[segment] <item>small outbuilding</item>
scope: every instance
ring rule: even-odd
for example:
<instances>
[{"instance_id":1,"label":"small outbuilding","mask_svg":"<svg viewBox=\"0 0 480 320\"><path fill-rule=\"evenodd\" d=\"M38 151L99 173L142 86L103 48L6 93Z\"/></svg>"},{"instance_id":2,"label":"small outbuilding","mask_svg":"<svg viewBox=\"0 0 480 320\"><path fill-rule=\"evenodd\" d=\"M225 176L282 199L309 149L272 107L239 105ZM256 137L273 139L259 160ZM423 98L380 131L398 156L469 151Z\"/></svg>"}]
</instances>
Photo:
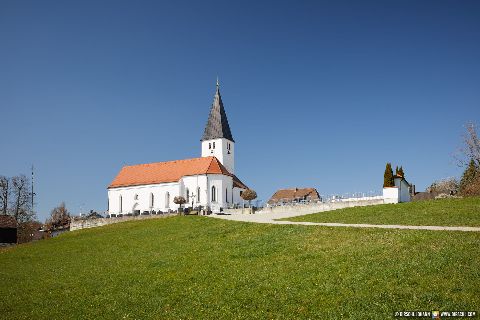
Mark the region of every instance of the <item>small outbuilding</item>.
<instances>
[{"instance_id":1,"label":"small outbuilding","mask_svg":"<svg viewBox=\"0 0 480 320\"><path fill-rule=\"evenodd\" d=\"M276 191L268 201L267 204L270 206L281 204L298 203L317 202L321 200L320 196L315 188L292 188L288 189L281 189Z\"/></svg>"},{"instance_id":2,"label":"small outbuilding","mask_svg":"<svg viewBox=\"0 0 480 320\"><path fill-rule=\"evenodd\" d=\"M0 244L13 244L17 243L17 223L16 219L12 216L6 215L0 215Z\"/></svg>"},{"instance_id":3,"label":"small outbuilding","mask_svg":"<svg viewBox=\"0 0 480 320\"><path fill-rule=\"evenodd\" d=\"M408 183L408 181L402 176L398 174L394 176L394 187L384 187L383 191L384 203L394 203L409 202L411 201L412 185Z\"/></svg>"}]
</instances>

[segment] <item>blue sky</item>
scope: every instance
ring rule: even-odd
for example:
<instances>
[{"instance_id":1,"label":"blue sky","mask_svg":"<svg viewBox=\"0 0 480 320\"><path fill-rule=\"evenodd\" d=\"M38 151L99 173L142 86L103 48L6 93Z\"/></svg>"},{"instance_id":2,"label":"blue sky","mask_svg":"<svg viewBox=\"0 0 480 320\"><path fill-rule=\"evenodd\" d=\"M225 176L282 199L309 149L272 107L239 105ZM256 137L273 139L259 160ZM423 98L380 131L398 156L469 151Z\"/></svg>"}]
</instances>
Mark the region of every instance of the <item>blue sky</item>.
<instances>
[{"instance_id":1,"label":"blue sky","mask_svg":"<svg viewBox=\"0 0 480 320\"><path fill-rule=\"evenodd\" d=\"M277 188L314 186L323 194L381 190L385 162L403 165L407 179L423 189L436 179L459 175L462 171L454 165L452 154L460 145L465 121L480 122L480 2L476 1L190 1L12 1L0 0L0 174L11 176L22 173L28 174L32 162L36 168L37 214L43 221L54 206L64 200L73 214L82 209L106 210L107 201L106 188L123 165L200 157L200 141L213 97L217 74L220 79L222 95L236 145L236 170L239 177L258 192L260 199L267 199Z\"/></svg>"}]
</instances>

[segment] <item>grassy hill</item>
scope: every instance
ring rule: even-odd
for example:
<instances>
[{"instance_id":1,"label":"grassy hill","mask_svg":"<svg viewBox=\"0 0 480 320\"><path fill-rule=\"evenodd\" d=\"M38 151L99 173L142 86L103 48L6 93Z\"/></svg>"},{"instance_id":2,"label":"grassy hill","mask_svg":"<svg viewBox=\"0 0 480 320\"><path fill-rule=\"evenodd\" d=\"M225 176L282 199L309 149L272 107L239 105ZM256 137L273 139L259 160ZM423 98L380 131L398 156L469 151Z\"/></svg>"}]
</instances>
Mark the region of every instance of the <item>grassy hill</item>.
<instances>
[{"instance_id":1,"label":"grassy hill","mask_svg":"<svg viewBox=\"0 0 480 320\"><path fill-rule=\"evenodd\" d=\"M323 212L291 218L282 219L292 221L327 222L350 223L387 224L412 225L458 226L480 226L480 197L472 197L474 198L454 199L443 199L428 201L380 205L365 207L356 207Z\"/></svg>"},{"instance_id":2,"label":"grassy hill","mask_svg":"<svg viewBox=\"0 0 480 320\"><path fill-rule=\"evenodd\" d=\"M396 310L480 310L480 233L336 228L309 226L252 224L189 216L124 223L68 233L56 238L20 246L0 251L0 280L2 291L0 319L244 319L263 318L289 319L322 318L382 319L391 318Z\"/></svg>"}]
</instances>

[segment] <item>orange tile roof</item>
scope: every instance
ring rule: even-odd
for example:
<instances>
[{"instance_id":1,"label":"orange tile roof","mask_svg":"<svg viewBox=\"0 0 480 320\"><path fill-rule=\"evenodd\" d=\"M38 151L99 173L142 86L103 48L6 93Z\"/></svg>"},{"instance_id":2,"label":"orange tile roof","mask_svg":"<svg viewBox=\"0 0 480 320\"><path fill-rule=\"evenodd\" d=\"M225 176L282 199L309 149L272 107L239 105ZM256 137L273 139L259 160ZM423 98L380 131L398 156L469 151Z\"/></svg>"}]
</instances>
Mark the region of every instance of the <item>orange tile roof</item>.
<instances>
[{"instance_id":1,"label":"orange tile roof","mask_svg":"<svg viewBox=\"0 0 480 320\"><path fill-rule=\"evenodd\" d=\"M301 198L305 198L309 197L312 200L319 200L320 198L318 193L315 188L295 188L291 189L283 189L277 190L267 203L272 203L280 201L290 201Z\"/></svg>"},{"instance_id":2,"label":"orange tile roof","mask_svg":"<svg viewBox=\"0 0 480 320\"><path fill-rule=\"evenodd\" d=\"M109 188L154 184L173 182L179 181L181 177L202 174L221 174L234 177L234 184L245 186L238 178L231 174L227 170L215 156L188 159L135 165L123 167L119 173L109 186Z\"/></svg>"}]
</instances>

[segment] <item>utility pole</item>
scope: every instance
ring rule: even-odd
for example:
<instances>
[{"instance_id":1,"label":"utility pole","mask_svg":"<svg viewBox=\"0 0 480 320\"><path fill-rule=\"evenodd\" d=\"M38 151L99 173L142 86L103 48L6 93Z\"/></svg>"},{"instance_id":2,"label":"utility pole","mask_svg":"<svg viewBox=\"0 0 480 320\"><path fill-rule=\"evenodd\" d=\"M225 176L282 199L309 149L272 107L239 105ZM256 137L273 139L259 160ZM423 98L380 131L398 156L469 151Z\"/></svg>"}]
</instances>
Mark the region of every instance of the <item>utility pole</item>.
<instances>
[{"instance_id":1,"label":"utility pole","mask_svg":"<svg viewBox=\"0 0 480 320\"><path fill-rule=\"evenodd\" d=\"M32 181L31 186L31 205L32 215L34 212L34 194L35 196L34 189L34 167L32 163L31 172Z\"/></svg>"}]
</instances>

